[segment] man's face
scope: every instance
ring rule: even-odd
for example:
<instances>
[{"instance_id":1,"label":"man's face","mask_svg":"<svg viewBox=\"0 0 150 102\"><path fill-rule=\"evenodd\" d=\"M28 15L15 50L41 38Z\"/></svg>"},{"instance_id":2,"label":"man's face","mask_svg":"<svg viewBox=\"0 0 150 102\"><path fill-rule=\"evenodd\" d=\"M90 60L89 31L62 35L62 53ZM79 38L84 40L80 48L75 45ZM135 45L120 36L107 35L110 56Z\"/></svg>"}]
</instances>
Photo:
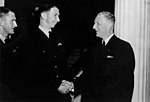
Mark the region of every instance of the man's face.
<instances>
[{"instance_id":1,"label":"man's face","mask_svg":"<svg viewBox=\"0 0 150 102\"><path fill-rule=\"evenodd\" d=\"M47 17L46 21L47 19L47 24L48 24L50 28L54 28L58 21L59 22L60 21L59 16L59 9L56 7L54 7L50 9L47 13Z\"/></svg>"},{"instance_id":2,"label":"man's face","mask_svg":"<svg viewBox=\"0 0 150 102\"><path fill-rule=\"evenodd\" d=\"M103 15L98 15L95 20L94 23L93 29L97 30L96 31L96 36L99 37L104 38L108 35L106 35L108 31L107 20Z\"/></svg>"},{"instance_id":3,"label":"man's face","mask_svg":"<svg viewBox=\"0 0 150 102\"><path fill-rule=\"evenodd\" d=\"M9 34L14 34L14 28L17 27L16 18L14 13L13 12L9 12L8 14L4 16L2 22L3 22L2 25L3 30L4 34L4 36L7 36Z\"/></svg>"}]
</instances>

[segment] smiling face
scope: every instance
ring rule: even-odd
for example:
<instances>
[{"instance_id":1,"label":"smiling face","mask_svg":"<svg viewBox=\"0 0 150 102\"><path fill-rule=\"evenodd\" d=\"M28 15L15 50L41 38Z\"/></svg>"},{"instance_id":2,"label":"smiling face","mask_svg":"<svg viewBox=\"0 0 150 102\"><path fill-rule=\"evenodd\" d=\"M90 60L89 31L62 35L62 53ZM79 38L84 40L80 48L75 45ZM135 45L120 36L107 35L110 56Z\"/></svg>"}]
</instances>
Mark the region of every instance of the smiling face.
<instances>
[{"instance_id":1,"label":"smiling face","mask_svg":"<svg viewBox=\"0 0 150 102\"><path fill-rule=\"evenodd\" d=\"M48 11L46 13L46 17L47 15L46 20L47 24L50 28L54 28L56 24L60 21L59 16L59 9L57 7L53 7Z\"/></svg>"},{"instance_id":2,"label":"smiling face","mask_svg":"<svg viewBox=\"0 0 150 102\"><path fill-rule=\"evenodd\" d=\"M102 37L100 38L106 39L111 33L112 35L112 28L113 30L112 26L113 28L113 23L106 18L102 13L101 15L97 15L96 20L95 18L93 29L95 29L96 33L97 38L98 37Z\"/></svg>"},{"instance_id":3,"label":"smiling face","mask_svg":"<svg viewBox=\"0 0 150 102\"><path fill-rule=\"evenodd\" d=\"M14 28L17 27L16 18L14 13L10 11L10 12L3 17L1 19L1 25L3 32L3 36L7 36L9 34L14 34Z\"/></svg>"}]
</instances>

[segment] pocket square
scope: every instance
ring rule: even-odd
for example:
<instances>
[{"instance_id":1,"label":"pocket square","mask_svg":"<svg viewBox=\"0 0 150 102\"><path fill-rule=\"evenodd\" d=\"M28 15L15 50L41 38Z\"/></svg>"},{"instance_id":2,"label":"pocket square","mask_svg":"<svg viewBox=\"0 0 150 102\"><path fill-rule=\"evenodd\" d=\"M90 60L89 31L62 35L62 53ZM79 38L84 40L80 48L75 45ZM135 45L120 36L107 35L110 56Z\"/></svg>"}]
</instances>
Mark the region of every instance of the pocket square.
<instances>
[{"instance_id":1,"label":"pocket square","mask_svg":"<svg viewBox=\"0 0 150 102\"><path fill-rule=\"evenodd\" d=\"M58 45L59 46L61 46L63 44L59 42Z\"/></svg>"},{"instance_id":2,"label":"pocket square","mask_svg":"<svg viewBox=\"0 0 150 102\"><path fill-rule=\"evenodd\" d=\"M112 56L108 55L107 58L115 58Z\"/></svg>"}]
</instances>

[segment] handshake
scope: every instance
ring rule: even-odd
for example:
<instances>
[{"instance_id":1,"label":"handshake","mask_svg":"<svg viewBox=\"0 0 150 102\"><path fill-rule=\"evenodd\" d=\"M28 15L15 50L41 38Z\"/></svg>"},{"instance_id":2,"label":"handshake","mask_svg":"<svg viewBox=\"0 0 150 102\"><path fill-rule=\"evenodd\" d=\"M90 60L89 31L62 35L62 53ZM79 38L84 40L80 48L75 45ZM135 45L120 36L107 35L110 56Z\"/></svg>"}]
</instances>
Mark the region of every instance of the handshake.
<instances>
[{"instance_id":1,"label":"handshake","mask_svg":"<svg viewBox=\"0 0 150 102\"><path fill-rule=\"evenodd\" d=\"M62 80L62 82L58 89L58 91L62 93L62 94L66 94L71 91L72 92L74 92L74 86L73 82L65 81L67 80Z\"/></svg>"},{"instance_id":2,"label":"handshake","mask_svg":"<svg viewBox=\"0 0 150 102\"><path fill-rule=\"evenodd\" d=\"M73 82L65 81L67 80L62 80L62 82L58 89L57 90L63 94L67 94L69 92L74 92L74 86ZM79 77L83 74L83 70L81 69L79 72L74 78L75 79Z\"/></svg>"}]
</instances>

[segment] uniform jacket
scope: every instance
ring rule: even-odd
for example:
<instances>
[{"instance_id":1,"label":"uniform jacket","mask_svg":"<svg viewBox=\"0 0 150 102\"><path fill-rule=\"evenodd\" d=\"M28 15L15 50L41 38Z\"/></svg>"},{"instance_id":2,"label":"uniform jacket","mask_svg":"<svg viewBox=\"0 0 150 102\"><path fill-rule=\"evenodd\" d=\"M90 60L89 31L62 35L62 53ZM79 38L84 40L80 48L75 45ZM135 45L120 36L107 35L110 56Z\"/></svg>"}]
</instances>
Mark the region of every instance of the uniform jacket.
<instances>
[{"instance_id":1,"label":"uniform jacket","mask_svg":"<svg viewBox=\"0 0 150 102\"><path fill-rule=\"evenodd\" d=\"M81 87L83 98L83 102L87 99L94 101L95 100L100 100L97 102L131 102L134 84L134 74L135 60L133 50L131 46L128 42L122 40L113 35L113 36L109 41L105 47L102 47L101 41L99 38L96 42L87 53L84 58L84 69L83 74L80 79L79 83L82 88Z\"/></svg>"},{"instance_id":2,"label":"uniform jacket","mask_svg":"<svg viewBox=\"0 0 150 102\"><path fill-rule=\"evenodd\" d=\"M16 44L8 43L6 41L5 45L0 39L0 91L1 89L0 94L0 100L3 101L9 101L7 100L12 101L17 100L17 96L14 91L17 83L15 82L20 79L18 78L20 77L18 77L20 73L18 69L16 68L18 68L18 64L17 63L19 62L17 62L19 58L19 50L17 45Z\"/></svg>"},{"instance_id":3,"label":"uniform jacket","mask_svg":"<svg viewBox=\"0 0 150 102\"><path fill-rule=\"evenodd\" d=\"M62 45L55 36L51 34L49 39L40 29L36 29L33 33L32 31L32 36L26 40L27 42L24 47L25 51L23 57L25 61L23 61L23 74L24 86L23 86L26 92L27 90L30 91L25 93L29 94L27 93L32 93L32 98L34 94L37 99L38 97L36 96L42 97L49 96L49 98L56 98L57 96L56 94L60 95L59 94L61 93L58 93L57 88L58 88L60 84L62 79L64 78L63 74L66 67L65 64L65 57L64 51Z\"/></svg>"},{"instance_id":4,"label":"uniform jacket","mask_svg":"<svg viewBox=\"0 0 150 102\"><path fill-rule=\"evenodd\" d=\"M0 63L1 61L1 69L2 81L7 84L11 87L13 87L15 84L16 78L19 73L18 67L19 65L19 61L18 63L19 59L20 56L19 55L20 51L19 50L18 43L10 42L5 42L5 44L2 42L0 42L1 50Z\"/></svg>"}]
</instances>

